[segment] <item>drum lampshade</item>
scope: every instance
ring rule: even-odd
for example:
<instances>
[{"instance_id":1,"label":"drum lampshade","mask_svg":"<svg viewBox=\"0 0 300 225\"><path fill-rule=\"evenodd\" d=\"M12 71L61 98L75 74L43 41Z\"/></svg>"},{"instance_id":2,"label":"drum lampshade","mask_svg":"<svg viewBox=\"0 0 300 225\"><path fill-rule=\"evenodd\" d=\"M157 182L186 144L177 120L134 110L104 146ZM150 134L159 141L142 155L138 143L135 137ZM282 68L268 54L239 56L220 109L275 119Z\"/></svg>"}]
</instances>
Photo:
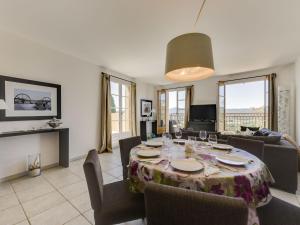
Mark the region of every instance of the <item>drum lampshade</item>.
<instances>
[{"instance_id":1,"label":"drum lampshade","mask_svg":"<svg viewBox=\"0 0 300 225\"><path fill-rule=\"evenodd\" d=\"M167 48L166 61L165 72L165 76L168 80L177 81L192 81L204 79L210 77L214 72L214 68L212 48L211 41L210 37L205 34L201 33L187 33L179 36L173 39L168 43Z\"/></svg>"}]
</instances>

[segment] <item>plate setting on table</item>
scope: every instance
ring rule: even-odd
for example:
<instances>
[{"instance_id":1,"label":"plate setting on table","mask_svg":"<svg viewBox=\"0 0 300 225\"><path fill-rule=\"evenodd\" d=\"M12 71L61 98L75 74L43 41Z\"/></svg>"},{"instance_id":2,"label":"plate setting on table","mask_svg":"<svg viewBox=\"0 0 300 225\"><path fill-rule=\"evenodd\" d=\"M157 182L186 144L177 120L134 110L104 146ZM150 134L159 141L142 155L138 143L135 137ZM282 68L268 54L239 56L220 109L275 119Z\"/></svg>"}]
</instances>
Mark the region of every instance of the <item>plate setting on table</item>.
<instances>
[{"instance_id":1,"label":"plate setting on table","mask_svg":"<svg viewBox=\"0 0 300 225\"><path fill-rule=\"evenodd\" d=\"M196 172L200 171L205 168L204 167L203 164L196 160L192 158L188 159L182 159L172 160L170 166L171 164L171 167L177 170L185 172Z\"/></svg>"},{"instance_id":2,"label":"plate setting on table","mask_svg":"<svg viewBox=\"0 0 300 225\"><path fill-rule=\"evenodd\" d=\"M150 150L139 150L136 152L137 156L144 158L149 158L156 157L160 156L161 152L158 150L152 149L154 150L148 149Z\"/></svg>"},{"instance_id":3,"label":"plate setting on table","mask_svg":"<svg viewBox=\"0 0 300 225\"><path fill-rule=\"evenodd\" d=\"M224 144L213 144L213 148L223 150L232 150L234 147L230 145Z\"/></svg>"},{"instance_id":4,"label":"plate setting on table","mask_svg":"<svg viewBox=\"0 0 300 225\"><path fill-rule=\"evenodd\" d=\"M249 160L242 157L236 156L223 155L221 156L217 156L216 159L217 160L220 162L224 163L225 164L236 166L243 166L248 164L249 162Z\"/></svg>"},{"instance_id":5,"label":"plate setting on table","mask_svg":"<svg viewBox=\"0 0 300 225\"><path fill-rule=\"evenodd\" d=\"M145 142L145 145L149 147L161 147L163 144L163 142L159 141L149 141Z\"/></svg>"}]
</instances>

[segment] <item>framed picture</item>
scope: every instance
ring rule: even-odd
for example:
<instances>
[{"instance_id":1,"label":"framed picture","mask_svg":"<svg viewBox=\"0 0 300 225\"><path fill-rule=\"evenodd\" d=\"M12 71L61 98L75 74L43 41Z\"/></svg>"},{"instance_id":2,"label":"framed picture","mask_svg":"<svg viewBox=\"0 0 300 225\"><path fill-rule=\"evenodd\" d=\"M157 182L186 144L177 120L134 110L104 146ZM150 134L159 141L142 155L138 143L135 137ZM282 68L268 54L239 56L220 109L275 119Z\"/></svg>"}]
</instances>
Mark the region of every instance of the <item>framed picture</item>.
<instances>
[{"instance_id":1,"label":"framed picture","mask_svg":"<svg viewBox=\"0 0 300 225\"><path fill-rule=\"evenodd\" d=\"M48 83L36 81L4 76L0 76L0 99L4 99L7 106L7 110L0 110L0 121L10 121L33 120L39 120L50 119L54 117L61 119L61 86L57 84Z\"/></svg>"},{"instance_id":2,"label":"framed picture","mask_svg":"<svg viewBox=\"0 0 300 225\"><path fill-rule=\"evenodd\" d=\"M148 100L142 99L141 102L141 117L153 116L152 115L152 100Z\"/></svg>"}]
</instances>

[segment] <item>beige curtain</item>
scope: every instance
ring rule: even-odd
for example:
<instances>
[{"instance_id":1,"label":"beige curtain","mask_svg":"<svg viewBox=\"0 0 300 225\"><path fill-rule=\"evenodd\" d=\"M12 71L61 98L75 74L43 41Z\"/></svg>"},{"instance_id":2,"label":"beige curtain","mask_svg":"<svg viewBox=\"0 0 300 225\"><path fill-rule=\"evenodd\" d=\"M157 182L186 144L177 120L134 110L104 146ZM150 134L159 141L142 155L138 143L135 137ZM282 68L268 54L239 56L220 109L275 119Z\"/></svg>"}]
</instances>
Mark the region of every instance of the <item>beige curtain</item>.
<instances>
[{"instance_id":1,"label":"beige curtain","mask_svg":"<svg viewBox=\"0 0 300 225\"><path fill-rule=\"evenodd\" d=\"M193 93L193 86L189 87L186 87L185 104L185 110L184 125L186 129L188 126L189 119L190 113L190 107L192 103Z\"/></svg>"},{"instance_id":2,"label":"beige curtain","mask_svg":"<svg viewBox=\"0 0 300 225\"><path fill-rule=\"evenodd\" d=\"M101 82L101 106L100 110L101 112L100 139L100 144L99 153L108 152L112 152L112 140L111 119L111 98L110 81L110 77L108 74L102 73Z\"/></svg>"},{"instance_id":3,"label":"beige curtain","mask_svg":"<svg viewBox=\"0 0 300 225\"><path fill-rule=\"evenodd\" d=\"M220 132L225 130L225 82L223 81L219 81L218 84L218 110L217 108L218 113L218 117L217 121L218 131Z\"/></svg>"},{"instance_id":4,"label":"beige curtain","mask_svg":"<svg viewBox=\"0 0 300 225\"><path fill-rule=\"evenodd\" d=\"M132 136L136 136L137 135L137 131L136 114L136 85L135 83L131 83L130 88L130 108L131 130L131 134Z\"/></svg>"},{"instance_id":5,"label":"beige curtain","mask_svg":"<svg viewBox=\"0 0 300 225\"><path fill-rule=\"evenodd\" d=\"M268 121L269 129L276 131L278 130L278 120L277 118L278 116L275 110L276 103L275 102L275 81L276 75L274 72L273 74L267 75L266 78L268 82L268 93L267 91L268 97L268 108L269 106L268 113Z\"/></svg>"}]
</instances>

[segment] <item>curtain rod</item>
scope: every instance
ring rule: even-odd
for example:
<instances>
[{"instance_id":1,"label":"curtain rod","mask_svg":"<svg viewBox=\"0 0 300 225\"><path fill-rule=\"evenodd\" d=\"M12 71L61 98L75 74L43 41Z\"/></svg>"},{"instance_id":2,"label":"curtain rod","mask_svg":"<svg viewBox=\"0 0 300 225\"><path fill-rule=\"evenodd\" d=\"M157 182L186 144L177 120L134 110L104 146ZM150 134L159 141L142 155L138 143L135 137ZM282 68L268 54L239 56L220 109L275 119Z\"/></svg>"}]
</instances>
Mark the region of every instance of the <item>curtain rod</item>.
<instances>
[{"instance_id":1,"label":"curtain rod","mask_svg":"<svg viewBox=\"0 0 300 225\"><path fill-rule=\"evenodd\" d=\"M185 86L170 88L164 88L160 90L171 90L175 89L186 88L192 87L195 85L188 85L190 86Z\"/></svg>"},{"instance_id":2,"label":"curtain rod","mask_svg":"<svg viewBox=\"0 0 300 225\"><path fill-rule=\"evenodd\" d=\"M124 81L136 84L136 82L132 81L122 78L112 75L108 74L104 72L102 72L102 75L105 75L106 74L110 76Z\"/></svg>"},{"instance_id":3,"label":"curtain rod","mask_svg":"<svg viewBox=\"0 0 300 225\"><path fill-rule=\"evenodd\" d=\"M222 83L233 81L242 80L256 78L268 76L269 75L258 75L260 76L247 77L243 78L231 79L232 80L218 81L220 82L224 82ZM271 75L276 76L276 73L272 73Z\"/></svg>"}]
</instances>

